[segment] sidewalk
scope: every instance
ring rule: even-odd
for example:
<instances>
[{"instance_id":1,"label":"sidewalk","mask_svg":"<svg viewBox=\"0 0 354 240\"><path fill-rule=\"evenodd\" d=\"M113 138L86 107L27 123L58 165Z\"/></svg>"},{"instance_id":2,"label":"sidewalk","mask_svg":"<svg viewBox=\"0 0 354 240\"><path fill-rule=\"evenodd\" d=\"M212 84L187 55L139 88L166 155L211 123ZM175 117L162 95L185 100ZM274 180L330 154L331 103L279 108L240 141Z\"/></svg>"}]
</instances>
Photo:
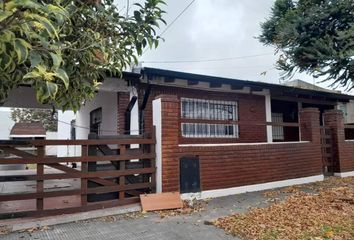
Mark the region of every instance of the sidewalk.
<instances>
[{"instance_id":1,"label":"sidewalk","mask_svg":"<svg viewBox=\"0 0 354 240\"><path fill-rule=\"evenodd\" d=\"M32 231L18 232L12 233L8 235L1 236L2 240L35 239L61 239L65 240L94 239L106 240L110 239L123 240L157 240L177 240L198 239L202 240L207 239L217 240L226 239L238 239L232 236L227 235L224 231L206 223L219 217L229 215L234 212L244 212L250 207L259 207L269 205L267 198L263 196L263 192L248 193L213 199L208 202L205 206L205 210L190 215L170 216L162 218L156 213L149 213L144 215L138 214L119 215L112 217L107 217L98 219L88 220L46 227L41 230L30 233Z\"/></svg>"}]
</instances>

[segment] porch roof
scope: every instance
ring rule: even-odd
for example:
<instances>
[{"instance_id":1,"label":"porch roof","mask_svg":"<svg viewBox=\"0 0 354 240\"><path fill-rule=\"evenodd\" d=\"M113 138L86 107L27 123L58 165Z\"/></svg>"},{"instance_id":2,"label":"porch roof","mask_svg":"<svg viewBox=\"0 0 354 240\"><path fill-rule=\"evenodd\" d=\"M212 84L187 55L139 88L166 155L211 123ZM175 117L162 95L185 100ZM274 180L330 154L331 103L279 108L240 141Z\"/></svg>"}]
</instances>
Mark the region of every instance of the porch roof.
<instances>
[{"instance_id":1,"label":"porch roof","mask_svg":"<svg viewBox=\"0 0 354 240\"><path fill-rule=\"evenodd\" d=\"M321 99L334 102L347 102L350 100L354 100L354 96L340 93L335 91L329 91L331 90L316 88L318 89L307 89L295 86L291 86L255 81L245 80L228 78L212 76L197 74L175 71L153 68L144 67L141 72L141 76L145 76L153 82L153 77L155 76L164 78L166 82L171 82L177 79L182 79L191 81L196 82L209 82L210 86L215 88L223 84L230 84L233 89L239 89L245 87L250 87L251 91L260 91L263 89L269 89L271 93L272 97L285 97L308 98L312 98Z\"/></svg>"}]
</instances>

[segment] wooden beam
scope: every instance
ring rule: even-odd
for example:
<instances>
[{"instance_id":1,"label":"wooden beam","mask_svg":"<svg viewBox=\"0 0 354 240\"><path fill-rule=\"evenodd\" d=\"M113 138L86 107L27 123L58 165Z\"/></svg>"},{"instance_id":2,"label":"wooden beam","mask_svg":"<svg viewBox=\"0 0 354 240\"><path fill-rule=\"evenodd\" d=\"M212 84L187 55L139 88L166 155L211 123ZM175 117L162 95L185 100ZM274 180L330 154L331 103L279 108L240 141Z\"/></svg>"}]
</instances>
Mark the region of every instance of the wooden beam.
<instances>
[{"instance_id":1,"label":"wooden beam","mask_svg":"<svg viewBox=\"0 0 354 240\"><path fill-rule=\"evenodd\" d=\"M255 86L251 86L250 90L252 91L250 92L254 92L261 91L264 89L261 87Z\"/></svg>"},{"instance_id":2,"label":"wooden beam","mask_svg":"<svg viewBox=\"0 0 354 240\"><path fill-rule=\"evenodd\" d=\"M187 83L187 85L198 85L199 81L192 80L188 80Z\"/></svg>"},{"instance_id":3,"label":"wooden beam","mask_svg":"<svg viewBox=\"0 0 354 240\"><path fill-rule=\"evenodd\" d=\"M71 213L87 211L107 208L130 204L137 203L140 201L140 197L131 197L126 199L118 200L113 200L91 203L89 203L85 206L75 207L56 209L46 209L39 211L26 211L6 213L1 213L0 215L0 219L14 218L27 217L40 217L53 215L66 214L71 214Z\"/></svg>"},{"instance_id":4,"label":"wooden beam","mask_svg":"<svg viewBox=\"0 0 354 240\"><path fill-rule=\"evenodd\" d=\"M221 88L222 84L221 82L210 82L209 87L212 88Z\"/></svg>"},{"instance_id":5,"label":"wooden beam","mask_svg":"<svg viewBox=\"0 0 354 240\"><path fill-rule=\"evenodd\" d=\"M48 164L52 163L69 162L80 162L85 161L89 162L110 161L124 161L134 159L151 159L156 157L156 154L149 153L146 153L142 154L127 154L123 155L107 156L98 156L76 157L55 157L33 158L4 158L0 159L0 164L37 164L41 163Z\"/></svg>"},{"instance_id":6,"label":"wooden beam","mask_svg":"<svg viewBox=\"0 0 354 240\"><path fill-rule=\"evenodd\" d=\"M175 78L171 77L165 77L164 80L165 83L171 83L175 82Z\"/></svg>"},{"instance_id":7,"label":"wooden beam","mask_svg":"<svg viewBox=\"0 0 354 240\"><path fill-rule=\"evenodd\" d=\"M243 90L244 86L238 85L231 85L231 90Z\"/></svg>"},{"instance_id":8,"label":"wooden beam","mask_svg":"<svg viewBox=\"0 0 354 240\"><path fill-rule=\"evenodd\" d=\"M20 193L5 195L0 195L0 202L5 201L16 201L20 200L39 199L55 197L66 196L76 195L89 194L98 194L114 192L120 191L140 189L153 187L154 184L149 182L150 183L140 183L130 184L123 186L118 185L97 187L84 189L63 190L61 191L39 192L31 193Z\"/></svg>"},{"instance_id":9,"label":"wooden beam","mask_svg":"<svg viewBox=\"0 0 354 240\"><path fill-rule=\"evenodd\" d=\"M152 139L145 139L141 136L139 136L139 138L120 139L100 139L78 140L31 140L24 142L18 142L11 140L6 140L0 141L0 147L9 147L10 145L14 147L29 146L41 146L64 145L104 145L127 144L125 145L132 144L155 144L156 141Z\"/></svg>"},{"instance_id":10,"label":"wooden beam","mask_svg":"<svg viewBox=\"0 0 354 240\"><path fill-rule=\"evenodd\" d=\"M275 100L288 101L293 102L297 102L308 103L322 105L336 105L337 103L337 102L325 100L308 99L306 98L297 98L294 96L283 96L275 95L271 94L271 98Z\"/></svg>"}]
</instances>

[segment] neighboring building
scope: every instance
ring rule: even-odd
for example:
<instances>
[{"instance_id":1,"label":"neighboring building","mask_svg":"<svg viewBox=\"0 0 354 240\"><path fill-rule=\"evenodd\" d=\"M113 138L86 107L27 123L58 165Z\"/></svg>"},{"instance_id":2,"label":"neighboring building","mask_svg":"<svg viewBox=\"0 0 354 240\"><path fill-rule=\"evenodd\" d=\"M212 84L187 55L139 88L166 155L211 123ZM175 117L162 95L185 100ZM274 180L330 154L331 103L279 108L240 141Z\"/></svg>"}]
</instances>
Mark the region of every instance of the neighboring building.
<instances>
[{"instance_id":1,"label":"neighboring building","mask_svg":"<svg viewBox=\"0 0 354 240\"><path fill-rule=\"evenodd\" d=\"M345 123L350 124L354 124L354 100L350 100L349 102L338 102L337 107L337 109L342 111L344 116L344 119ZM320 91L334 93L341 93L340 91L336 90L331 90L320 87L301 80L291 80L293 81L285 82L284 85L289 86L316 91Z\"/></svg>"},{"instance_id":2,"label":"neighboring building","mask_svg":"<svg viewBox=\"0 0 354 240\"><path fill-rule=\"evenodd\" d=\"M11 108L0 108L0 140L6 140L15 138L20 137L22 140L27 138L25 133L30 133L31 136L35 138L42 137L49 140L50 139L74 139L72 135L75 125L72 124L72 121L76 118L74 112L69 110L64 112L62 111L58 111L58 132L47 132L43 133L43 128L42 124L36 123L27 125L27 123L16 124L11 118ZM47 155L57 155L58 157L73 156L80 154L76 146L53 146L51 147L47 147L46 152ZM41 133L40 136L32 135L39 131ZM18 136L13 133L20 133ZM27 92L27 90L23 90L22 92ZM13 128L12 134L10 133Z\"/></svg>"},{"instance_id":3,"label":"neighboring building","mask_svg":"<svg viewBox=\"0 0 354 240\"><path fill-rule=\"evenodd\" d=\"M10 132L10 139L15 140L26 140L45 139L46 137L46 132L44 128L42 123L38 122L28 122L24 123L15 123Z\"/></svg>"},{"instance_id":4,"label":"neighboring building","mask_svg":"<svg viewBox=\"0 0 354 240\"><path fill-rule=\"evenodd\" d=\"M42 123L38 122L33 122L29 123L15 123L12 128L9 136L11 140L33 140L46 139L47 135ZM27 148L23 147L20 149L30 153L35 154L37 153L35 147L31 147Z\"/></svg>"}]
</instances>

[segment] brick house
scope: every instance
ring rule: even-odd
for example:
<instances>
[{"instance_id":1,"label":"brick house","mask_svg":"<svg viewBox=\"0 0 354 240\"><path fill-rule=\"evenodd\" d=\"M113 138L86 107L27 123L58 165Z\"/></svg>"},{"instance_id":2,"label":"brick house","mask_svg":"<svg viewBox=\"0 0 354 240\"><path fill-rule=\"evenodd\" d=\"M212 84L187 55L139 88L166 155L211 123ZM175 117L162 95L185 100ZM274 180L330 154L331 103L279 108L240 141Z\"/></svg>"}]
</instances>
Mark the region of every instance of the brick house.
<instances>
[{"instance_id":1,"label":"brick house","mask_svg":"<svg viewBox=\"0 0 354 240\"><path fill-rule=\"evenodd\" d=\"M157 158L157 191L179 191L187 194L197 192L200 197L213 197L323 180L324 174L347 176L354 175L354 140L345 139L343 114L338 108L353 100L354 96L326 90L305 88L226 78L208 76L150 68L145 68L137 73L124 73L123 78L107 78L93 101L87 102L77 114L76 121L76 137L85 139L91 131L102 135L133 134L155 132L157 140L156 148Z\"/></svg>"}]
</instances>

